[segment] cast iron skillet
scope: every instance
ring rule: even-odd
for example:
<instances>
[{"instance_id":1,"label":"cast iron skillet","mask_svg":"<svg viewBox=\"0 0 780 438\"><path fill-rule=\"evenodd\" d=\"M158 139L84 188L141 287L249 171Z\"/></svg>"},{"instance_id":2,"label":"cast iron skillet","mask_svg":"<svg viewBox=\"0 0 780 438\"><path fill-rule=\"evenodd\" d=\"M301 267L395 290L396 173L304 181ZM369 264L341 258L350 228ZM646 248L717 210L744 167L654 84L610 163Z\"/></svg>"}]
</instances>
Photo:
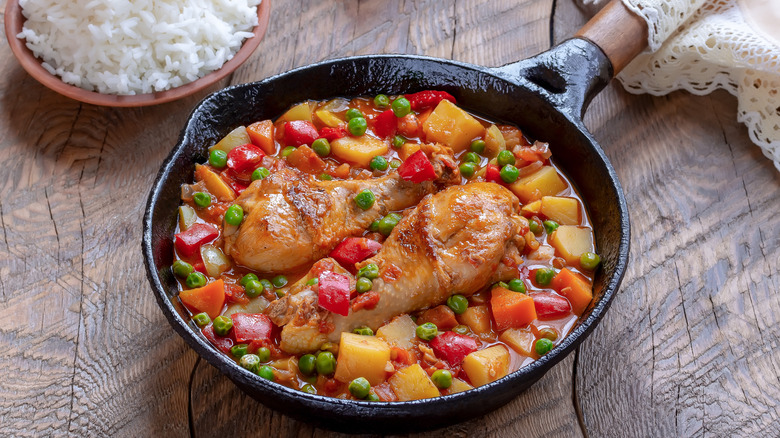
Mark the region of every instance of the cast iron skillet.
<instances>
[{"instance_id":1,"label":"cast iron skillet","mask_svg":"<svg viewBox=\"0 0 780 438\"><path fill-rule=\"evenodd\" d=\"M620 183L602 150L584 126L581 117L591 98L604 87L626 60L584 38L598 40L600 35L590 36L587 25L579 34L583 37L571 39L533 58L493 69L429 57L386 55L353 57L328 61L301 68L258 82L230 87L210 95L195 108L183 130L178 143L164 163L151 190L144 218L143 249L149 279L160 306L172 326L202 357L234 381L243 391L266 405L299 419L332 429L353 432L388 432L418 431L463 421L490 411L506 403L537 380L581 343L603 316L617 290L629 258L629 218ZM303 100L347 96L408 93L428 89L446 90L454 95L462 107L495 120L516 124L533 138L550 142L554 159L576 185L589 210L597 247L603 263L595 278L594 290L597 297L574 330L552 351L530 365L495 382L467 392L432 399L389 403L341 400L303 393L259 378L213 348L202 335L176 297L177 289L170 267L173 259L173 236L177 218L181 184L191 182L195 163L207 160L207 148L237 126L276 117L293 104ZM609 6L627 14L621 3ZM604 27L605 17L596 17L599 26ZM611 23L609 30L620 27Z\"/></svg>"}]
</instances>

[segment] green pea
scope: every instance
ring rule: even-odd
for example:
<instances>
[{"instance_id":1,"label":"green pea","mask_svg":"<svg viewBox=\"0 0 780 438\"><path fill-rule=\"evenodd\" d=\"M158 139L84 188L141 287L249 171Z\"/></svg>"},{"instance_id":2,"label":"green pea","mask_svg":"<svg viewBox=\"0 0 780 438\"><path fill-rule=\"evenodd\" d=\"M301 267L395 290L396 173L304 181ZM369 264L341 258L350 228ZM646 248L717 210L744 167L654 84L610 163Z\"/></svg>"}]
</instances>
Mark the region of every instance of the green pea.
<instances>
[{"instance_id":1,"label":"green pea","mask_svg":"<svg viewBox=\"0 0 780 438\"><path fill-rule=\"evenodd\" d=\"M556 275L555 269L549 268L542 268L537 270L536 269L535 278L536 282L541 286L546 286L550 284L552 280Z\"/></svg>"},{"instance_id":2,"label":"green pea","mask_svg":"<svg viewBox=\"0 0 780 438\"><path fill-rule=\"evenodd\" d=\"M374 336L374 333L372 329L368 327L364 326L365 327L361 327L353 329L353 333L365 336Z\"/></svg>"},{"instance_id":3,"label":"green pea","mask_svg":"<svg viewBox=\"0 0 780 438\"><path fill-rule=\"evenodd\" d=\"M463 162L469 162L477 164L481 163L481 159L477 153L473 152L467 152L463 157Z\"/></svg>"},{"instance_id":4,"label":"green pea","mask_svg":"<svg viewBox=\"0 0 780 438\"><path fill-rule=\"evenodd\" d=\"M411 106L409 101L404 97L400 97L392 102L391 107L395 115L399 118L403 117L407 115L411 112Z\"/></svg>"},{"instance_id":5,"label":"green pea","mask_svg":"<svg viewBox=\"0 0 780 438\"><path fill-rule=\"evenodd\" d=\"M322 173L317 177L321 180L325 181L329 181L333 180L333 177L330 175L326 173Z\"/></svg>"},{"instance_id":6,"label":"green pea","mask_svg":"<svg viewBox=\"0 0 780 438\"><path fill-rule=\"evenodd\" d=\"M581 254L580 259L580 267L586 270L592 271L596 269L600 263L600 257L598 254L591 252L586 252Z\"/></svg>"},{"instance_id":7,"label":"green pea","mask_svg":"<svg viewBox=\"0 0 780 438\"><path fill-rule=\"evenodd\" d=\"M361 294L367 292L371 290L373 286L372 280L369 279L364 277L361 277L356 280L356 291Z\"/></svg>"},{"instance_id":8,"label":"green pea","mask_svg":"<svg viewBox=\"0 0 780 438\"><path fill-rule=\"evenodd\" d=\"M470 328L468 326L464 325L460 324L462 325L458 325L453 328L452 329L453 332L464 335L468 334L470 332Z\"/></svg>"},{"instance_id":9,"label":"green pea","mask_svg":"<svg viewBox=\"0 0 780 438\"><path fill-rule=\"evenodd\" d=\"M372 170L376 170L383 171L387 169L389 165L387 160L384 157L380 156L374 156L370 162L370 167Z\"/></svg>"},{"instance_id":10,"label":"green pea","mask_svg":"<svg viewBox=\"0 0 780 438\"><path fill-rule=\"evenodd\" d=\"M348 388L350 392L355 398L362 399L366 398L369 394L370 390L370 384L367 379L363 377L359 377L351 381Z\"/></svg>"},{"instance_id":11,"label":"green pea","mask_svg":"<svg viewBox=\"0 0 780 438\"><path fill-rule=\"evenodd\" d=\"M241 278L239 282L240 285L245 287L248 282L252 280L258 281L259 280L256 274L252 273L248 273Z\"/></svg>"},{"instance_id":12,"label":"green pea","mask_svg":"<svg viewBox=\"0 0 780 438\"><path fill-rule=\"evenodd\" d=\"M377 232L379 229L379 225L380 219L375 219L369 226L369 231L373 232Z\"/></svg>"},{"instance_id":13,"label":"green pea","mask_svg":"<svg viewBox=\"0 0 780 438\"><path fill-rule=\"evenodd\" d=\"M312 143L312 149L318 156L325 157L329 155L331 151L331 147L327 139L323 138L319 138Z\"/></svg>"},{"instance_id":14,"label":"green pea","mask_svg":"<svg viewBox=\"0 0 780 438\"><path fill-rule=\"evenodd\" d=\"M292 146L286 146L282 151L282 155L283 157L287 157L293 152L296 150L296 147Z\"/></svg>"},{"instance_id":15,"label":"green pea","mask_svg":"<svg viewBox=\"0 0 780 438\"><path fill-rule=\"evenodd\" d=\"M554 342L546 338L540 338L535 343L535 350L538 355L542 356L549 352L554 346Z\"/></svg>"},{"instance_id":16,"label":"green pea","mask_svg":"<svg viewBox=\"0 0 780 438\"><path fill-rule=\"evenodd\" d=\"M474 152L478 154L482 154L485 150L486 144L483 140L479 139L471 142L470 147L470 151Z\"/></svg>"},{"instance_id":17,"label":"green pea","mask_svg":"<svg viewBox=\"0 0 780 438\"><path fill-rule=\"evenodd\" d=\"M256 374L258 372L260 365L260 361L257 355L251 354L245 354L240 358L239 363L242 367Z\"/></svg>"},{"instance_id":18,"label":"green pea","mask_svg":"<svg viewBox=\"0 0 780 438\"><path fill-rule=\"evenodd\" d=\"M348 121L347 129L352 136L358 137L364 135L366 131L367 127L367 123L365 118L360 117L356 117Z\"/></svg>"},{"instance_id":19,"label":"green pea","mask_svg":"<svg viewBox=\"0 0 780 438\"><path fill-rule=\"evenodd\" d=\"M427 341L431 340L438 335L438 329L436 325L430 322L419 325L416 329L416 336L421 339Z\"/></svg>"},{"instance_id":20,"label":"green pea","mask_svg":"<svg viewBox=\"0 0 780 438\"><path fill-rule=\"evenodd\" d=\"M257 350L256 354L260 360L262 362L266 362L270 361L271 355L270 349L266 347L262 347Z\"/></svg>"},{"instance_id":21,"label":"green pea","mask_svg":"<svg viewBox=\"0 0 780 438\"><path fill-rule=\"evenodd\" d=\"M193 200L196 206L203 208L205 208L211 205L211 197L207 193L201 192L196 192L193 196Z\"/></svg>"},{"instance_id":22,"label":"green pea","mask_svg":"<svg viewBox=\"0 0 780 438\"><path fill-rule=\"evenodd\" d=\"M437 370L431 375L431 379L436 386L441 389L446 389L450 387L452 383L452 373L447 370Z\"/></svg>"},{"instance_id":23,"label":"green pea","mask_svg":"<svg viewBox=\"0 0 780 438\"><path fill-rule=\"evenodd\" d=\"M375 201L375 196L371 190L364 190L354 197L354 201L359 208L363 210L367 210L371 208Z\"/></svg>"},{"instance_id":24,"label":"green pea","mask_svg":"<svg viewBox=\"0 0 780 438\"><path fill-rule=\"evenodd\" d=\"M379 277L379 269L377 265L373 263L369 263L358 270L357 276L358 278L363 277L371 280L375 279Z\"/></svg>"},{"instance_id":25,"label":"green pea","mask_svg":"<svg viewBox=\"0 0 780 438\"><path fill-rule=\"evenodd\" d=\"M464 313L468 307L468 300L465 296L458 294L450 296L447 300L447 305L454 313L459 315Z\"/></svg>"},{"instance_id":26,"label":"green pea","mask_svg":"<svg viewBox=\"0 0 780 438\"><path fill-rule=\"evenodd\" d=\"M316 360L316 369L319 374L325 376L333 374L335 371L336 365L336 361L335 357L332 352L328 351L322 351L317 355Z\"/></svg>"},{"instance_id":27,"label":"green pea","mask_svg":"<svg viewBox=\"0 0 780 438\"><path fill-rule=\"evenodd\" d=\"M204 274L196 271L191 273L187 276L185 281L186 285L190 288L199 288L204 286L207 284L207 280Z\"/></svg>"},{"instance_id":28,"label":"green pea","mask_svg":"<svg viewBox=\"0 0 780 438\"><path fill-rule=\"evenodd\" d=\"M267 365L262 365L259 369L257 373L260 377L270 381L275 381L275 377L273 368L271 366Z\"/></svg>"},{"instance_id":29,"label":"green pea","mask_svg":"<svg viewBox=\"0 0 780 438\"><path fill-rule=\"evenodd\" d=\"M309 279L306 283L307 286L312 286L318 284L318 278L314 277L316 278L313 278Z\"/></svg>"},{"instance_id":30,"label":"green pea","mask_svg":"<svg viewBox=\"0 0 780 438\"><path fill-rule=\"evenodd\" d=\"M246 344L238 344L231 347L230 351L232 355L238 359L239 359L248 353L248 345Z\"/></svg>"},{"instance_id":31,"label":"green pea","mask_svg":"<svg viewBox=\"0 0 780 438\"><path fill-rule=\"evenodd\" d=\"M558 333L556 329L550 327L546 327L539 330L539 335L543 338L549 339L550 340L554 342L558 337Z\"/></svg>"},{"instance_id":32,"label":"green pea","mask_svg":"<svg viewBox=\"0 0 780 438\"><path fill-rule=\"evenodd\" d=\"M516 158L512 152L507 150L503 150L498 154L497 159L497 164L500 166L504 166L509 164L514 165L516 162Z\"/></svg>"},{"instance_id":33,"label":"green pea","mask_svg":"<svg viewBox=\"0 0 780 438\"><path fill-rule=\"evenodd\" d=\"M253 298L257 297L264 292L264 288L260 281L256 280L249 280L244 286L245 292L248 297Z\"/></svg>"},{"instance_id":34,"label":"green pea","mask_svg":"<svg viewBox=\"0 0 780 438\"><path fill-rule=\"evenodd\" d=\"M279 288L283 287L288 283L288 279L283 275L279 275L272 278L271 281L274 287Z\"/></svg>"},{"instance_id":35,"label":"green pea","mask_svg":"<svg viewBox=\"0 0 780 438\"><path fill-rule=\"evenodd\" d=\"M559 226L560 225L556 222L551 220L544 220L543 225L548 235L554 232Z\"/></svg>"},{"instance_id":36,"label":"green pea","mask_svg":"<svg viewBox=\"0 0 780 438\"><path fill-rule=\"evenodd\" d=\"M526 292L526 287L523 281L519 279L513 279L508 282L508 289L515 292L524 293Z\"/></svg>"},{"instance_id":37,"label":"green pea","mask_svg":"<svg viewBox=\"0 0 780 438\"><path fill-rule=\"evenodd\" d=\"M317 392L313 385L306 383L301 389L302 391L307 393L310 394L316 394Z\"/></svg>"},{"instance_id":38,"label":"green pea","mask_svg":"<svg viewBox=\"0 0 780 438\"><path fill-rule=\"evenodd\" d=\"M264 167L260 167L256 169L255 169L251 175L251 179L252 181L264 179L270 175L270 170Z\"/></svg>"},{"instance_id":39,"label":"green pea","mask_svg":"<svg viewBox=\"0 0 780 438\"><path fill-rule=\"evenodd\" d=\"M476 170L476 164L471 162L467 162L460 165L459 168L461 175L466 178L470 178L475 174Z\"/></svg>"},{"instance_id":40,"label":"green pea","mask_svg":"<svg viewBox=\"0 0 780 438\"><path fill-rule=\"evenodd\" d=\"M176 260L172 265L172 269L175 275L179 277L185 278L194 271L194 267L190 264L180 260Z\"/></svg>"},{"instance_id":41,"label":"green pea","mask_svg":"<svg viewBox=\"0 0 780 438\"><path fill-rule=\"evenodd\" d=\"M226 224L234 226L239 226L243 220L244 216L243 208L239 205L233 203L227 210L224 217Z\"/></svg>"},{"instance_id":42,"label":"green pea","mask_svg":"<svg viewBox=\"0 0 780 438\"><path fill-rule=\"evenodd\" d=\"M380 94L374 97L374 103L377 107L382 109L387 107L390 103L389 97L384 94Z\"/></svg>"},{"instance_id":43,"label":"green pea","mask_svg":"<svg viewBox=\"0 0 780 438\"><path fill-rule=\"evenodd\" d=\"M407 139L404 137L400 135L395 135L392 141L392 146L397 149L400 148L406 143Z\"/></svg>"},{"instance_id":44,"label":"green pea","mask_svg":"<svg viewBox=\"0 0 780 438\"><path fill-rule=\"evenodd\" d=\"M313 375L316 371L316 359L314 355L310 354L305 354L299 358L298 367L302 374L308 376Z\"/></svg>"},{"instance_id":45,"label":"green pea","mask_svg":"<svg viewBox=\"0 0 780 438\"><path fill-rule=\"evenodd\" d=\"M541 228L538 221L534 219L530 219L529 222L529 229L533 234L537 235L541 232Z\"/></svg>"},{"instance_id":46,"label":"green pea","mask_svg":"<svg viewBox=\"0 0 780 438\"><path fill-rule=\"evenodd\" d=\"M379 397L374 393L372 392L364 399L367 401L380 401Z\"/></svg>"},{"instance_id":47,"label":"green pea","mask_svg":"<svg viewBox=\"0 0 780 438\"><path fill-rule=\"evenodd\" d=\"M270 281L266 279L261 279L260 282L265 290L271 290L275 287L274 286Z\"/></svg>"},{"instance_id":48,"label":"green pea","mask_svg":"<svg viewBox=\"0 0 780 438\"><path fill-rule=\"evenodd\" d=\"M222 336L226 336L233 327L233 323L231 318L224 316L217 316L213 321L213 326L214 332L218 335Z\"/></svg>"},{"instance_id":49,"label":"green pea","mask_svg":"<svg viewBox=\"0 0 780 438\"><path fill-rule=\"evenodd\" d=\"M210 323L211 323L211 319L209 316L206 312L202 312L202 313L197 314L192 317L193 321L200 327L202 328L206 326Z\"/></svg>"},{"instance_id":50,"label":"green pea","mask_svg":"<svg viewBox=\"0 0 780 438\"><path fill-rule=\"evenodd\" d=\"M378 227L378 231L385 236L389 236L394 228L402 218L401 214L395 213L391 213L383 217L379 222Z\"/></svg>"},{"instance_id":51,"label":"green pea","mask_svg":"<svg viewBox=\"0 0 780 438\"><path fill-rule=\"evenodd\" d=\"M347 110L346 115L347 120L350 120L354 118L365 118L363 114L359 109L355 108L350 108L352 109Z\"/></svg>"},{"instance_id":52,"label":"green pea","mask_svg":"<svg viewBox=\"0 0 780 438\"><path fill-rule=\"evenodd\" d=\"M390 167L394 169L399 168L402 163L401 161L397 159L394 159L390 161Z\"/></svg>"},{"instance_id":53,"label":"green pea","mask_svg":"<svg viewBox=\"0 0 780 438\"><path fill-rule=\"evenodd\" d=\"M506 164L500 171L500 177L505 183L509 184L514 183L518 179L519 175L519 170L514 165L510 164Z\"/></svg>"},{"instance_id":54,"label":"green pea","mask_svg":"<svg viewBox=\"0 0 780 438\"><path fill-rule=\"evenodd\" d=\"M225 167L227 163L227 153L224 151L219 149L215 149L211 151L209 158L209 164L214 167L220 169Z\"/></svg>"}]
</instances>

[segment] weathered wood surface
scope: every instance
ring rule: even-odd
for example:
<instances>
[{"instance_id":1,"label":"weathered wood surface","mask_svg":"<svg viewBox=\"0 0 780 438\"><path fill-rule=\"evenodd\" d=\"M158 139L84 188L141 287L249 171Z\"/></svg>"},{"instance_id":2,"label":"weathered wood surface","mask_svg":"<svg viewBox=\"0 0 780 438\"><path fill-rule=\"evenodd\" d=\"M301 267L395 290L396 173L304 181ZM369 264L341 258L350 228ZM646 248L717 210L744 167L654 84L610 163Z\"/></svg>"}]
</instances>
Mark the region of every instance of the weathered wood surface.
<instances>
[{"instance_id":1,"label":"weathered wood surface","mask_svg":"<svg viewBox=\"0 0 780 438\"><path fill-rule=\"evenodd\" d=\"M592 104L585 121L608 153L624 185L632 217L632 260L622 288L606 318L580 349L507 406L483 418L425 434L429 436L775 436L780 435L779 378L780 301L775 295L780 288L780 175L748 140L746 130L735 121L736 101L724 92L701 98L678 92L661 98L629 95L613 83ZM144 109L111 109L79 104L48 91L24 73L3 42L0 51L0 203L0 436L338 436L280 415L243 395L232 383L203 361L169 328L146 283L140 250L142 211L151 182L191 108L205 93L174 103ZM568 0L417 0L309 1L275 0L268 34L253 57L222 85L251 81L323 59L365 53L418 53L487 65L498 65L532 55L575 32L587 15Z\"/></svg>"}]
</instances>

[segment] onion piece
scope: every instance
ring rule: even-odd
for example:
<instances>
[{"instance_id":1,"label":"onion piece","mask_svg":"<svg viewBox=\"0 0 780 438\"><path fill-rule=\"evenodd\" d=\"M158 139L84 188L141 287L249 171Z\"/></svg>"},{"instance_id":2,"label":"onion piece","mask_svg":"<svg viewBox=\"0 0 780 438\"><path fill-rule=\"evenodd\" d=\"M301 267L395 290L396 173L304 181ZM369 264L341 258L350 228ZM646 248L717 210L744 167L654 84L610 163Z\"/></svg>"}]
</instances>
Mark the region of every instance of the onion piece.
<instances>
[{"instance_id":1,"label":"onion piece","mask_svg":"<svg viewBox=\"0 0 780 438\"><path fill-rule=\"evenodd\" d=\"M220 249L211 244L201 245L200 253L206 269L207 273L210 277L217 278L224 272L230 268L231 264L228 258Z\"/></svg>"},{"instance_id":2,"label":"onion piece","mask_svg":"<svg viewBox=\"0 0 780 438\"><path fill-rule=\"evenodd\" d=\"M179 207L179 225L181 231L186 231L197 221L198 217L194 209L188 205L183 205Z\"/></svg>"}]
</instances>

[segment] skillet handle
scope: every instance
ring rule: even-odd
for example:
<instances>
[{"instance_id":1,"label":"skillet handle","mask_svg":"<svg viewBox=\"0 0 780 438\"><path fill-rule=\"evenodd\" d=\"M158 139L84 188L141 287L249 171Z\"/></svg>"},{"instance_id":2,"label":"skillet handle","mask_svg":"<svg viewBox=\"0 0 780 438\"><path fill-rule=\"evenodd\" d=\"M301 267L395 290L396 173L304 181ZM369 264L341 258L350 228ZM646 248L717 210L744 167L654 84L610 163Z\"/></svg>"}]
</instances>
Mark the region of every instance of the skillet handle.
<instances>
[{"instance_id":1,"label":"skillet handle","mask_svg":"<svg viewBox=\"0 0 780 438\"><path fill-rule=\"evenodd\" d=\"M565 41L547 51L528 59L496 68L496 73L516 83L532 83L559 109L581 119L592 98L607 85L610 80L647 46L647 25L645 21L632 12L619 0L612 0L579 31L574 38Z\"/></svg>"}]
</instances>

